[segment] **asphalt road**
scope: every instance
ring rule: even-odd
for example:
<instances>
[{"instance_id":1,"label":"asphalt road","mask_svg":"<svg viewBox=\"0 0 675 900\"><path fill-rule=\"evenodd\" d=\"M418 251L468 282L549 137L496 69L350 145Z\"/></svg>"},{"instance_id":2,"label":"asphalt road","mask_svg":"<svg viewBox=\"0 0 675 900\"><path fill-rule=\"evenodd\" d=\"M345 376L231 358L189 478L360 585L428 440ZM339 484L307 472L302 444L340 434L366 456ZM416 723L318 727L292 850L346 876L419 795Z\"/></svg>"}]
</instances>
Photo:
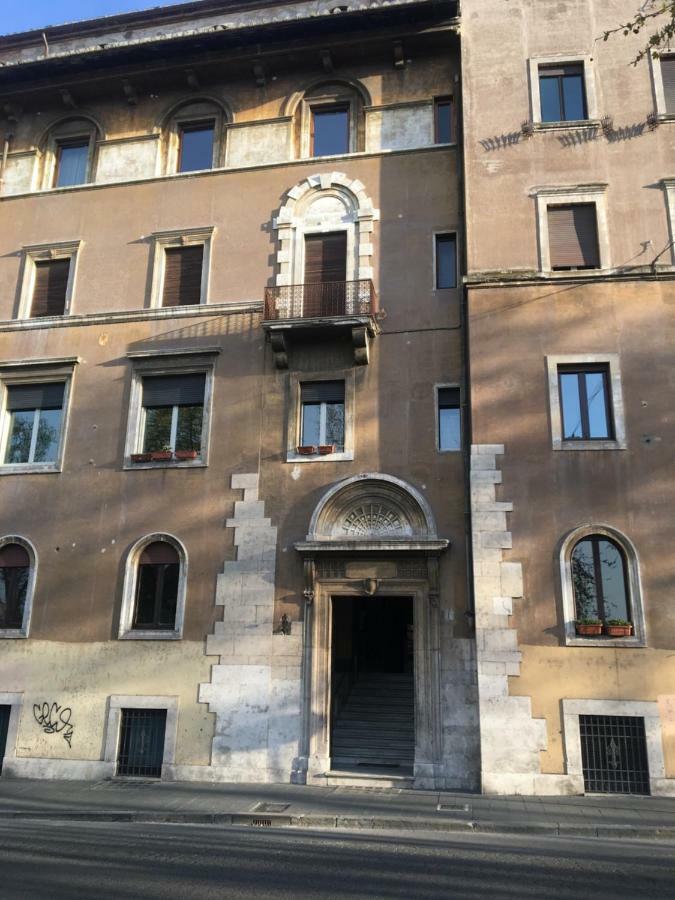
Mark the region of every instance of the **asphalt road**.
<instances>
[{"instance_id":1,"label":"asphalt road","mask_svg":"<svg viewBox=\"0 0 675 900\"><path fill-rule=\"evenodd\" d=\"M82 898L147 898L279 900L302 898L409 898L415 900L434 898L574 898L580 900L599 898L666 898L675 896L675 847L674 843L475 835L356 832L325 832L284 829L266 830L187 825L147 825L124 823L0 822L0 899Z\"/></svg>"}]
</instances>

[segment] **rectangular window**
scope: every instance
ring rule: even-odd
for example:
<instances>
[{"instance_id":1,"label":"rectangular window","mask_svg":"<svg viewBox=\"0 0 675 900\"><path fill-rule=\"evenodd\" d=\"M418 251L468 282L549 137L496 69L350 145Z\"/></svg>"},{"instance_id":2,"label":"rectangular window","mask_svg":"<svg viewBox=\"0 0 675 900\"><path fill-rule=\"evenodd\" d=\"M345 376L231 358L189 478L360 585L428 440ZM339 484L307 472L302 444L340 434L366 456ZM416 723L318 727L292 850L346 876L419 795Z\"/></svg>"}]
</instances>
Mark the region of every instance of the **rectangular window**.
<instances>
[{"instance_id":1,"label":"rectangular window","mask_svg":"<svg viewBox=\"0 0 675 900\"><path fill-rule=\"evenodd\" d=\"M90 144L89 137L59 142L56 149L56 165L54 183L54 187L63 187L84 184L88 182L88 175Z\"/></svg>"},{"instance_id":2,"label":"rectangular window","mask_svg":"<svg viewBox=\"0 0 675 900\"><path fill-rule=\"evenodd\" d=\"M121 709L120 738L117 765L117 774L124 776L151 777L160 778L161 774L164 752L167 713L166 709L138 709Z\"/></svg>"},{"instance_id":3,"label":"rectangular window","mask_svg":"<svg viewBox=\"0 0 675 900\"><path fill-rule=\"evenodd\" d=\"M4 464L8 465L42 463L55 463L58 458L61 436L64 391L65 387L63 381L57 383L17 385L8 387L6 407L8 419L6 444L4 454Z\"/></svg>"},{"instance_id":4,"label":"rectangular window","mask_svg":"<svg viewBox=\"0 0 675 900\"><path fill-rule=\"evenodd\" d=\"M336 452L342 452L344 448L345 420L345 381L320 381L301 384L301 404L300 445L304 447L325 447L333 445Z\"/></svg>"},{"instance_id":5,"label":"rectangular window","mask_svg":"<svg viewBox=\"0 0 675 900\"><path fill-rule=\"evenodd\" d=\"M436 266L435 281L437 289L457 288L457 257L456 234L435 234L435 248Z\"/></svg>"},{"instance_id":6,"label":"rectangular window","mask_svg":"<svg viewBox=\"0 0 675 900\"><path fill-rule=\"evenodd\" d=\"M35 262L35 274L30 313L31 317L43 317L63 315L65 311L71 262L70 258L66 259L40 260Z\"/></svg>"},{"instance_id":7,"label":"rectangular window","mask_svg":"<svg viewBox=\"0 0 675 900\"><path fill-rule=\"evenodd\" d=\"M189 305L196 305L201 302L204 255L204 245L197 245L165 248L165 262L162 307L171 307Z\"/></svg>"},{"instance_id":8,"label":"rectangular window","mask_svg":"<svg viewBox=\"0 0 675 900\"><path fill-rule=\"evenodd\" d=\"M161 376L149 376L143 378L143 398L142 402L144 415L143 432L143 452L148 453L169 450L175 453L180 451L201 453L204 412L205 373Z\"/></svg>"},{"instance_id":9,"label":"rectangular window","mask_svg":"<svg viewBox=\"0 0 675 900\"><path fill-rule=\"evenodd\" d=\"M600 262L596 208L594 203L551 205L547 207L551 269L559 271L600 268Z\"/></svg>"},{"instance_id":10,"label":"rectangular window","mask_svg":"<svg viewBox=\"0 0 675 900\"><path fill-rule=\"evenodd\" d=\"M312 122L311 131L311 155L317 157L329 155L345 154L349 152L349 106L330 105L322 107L315 107L311 109Z\"/></svg>"},{"instance_id":11,"label":"rectangular window","mask_svg":"<svg viewBox=\"0 0 675 900\"><path fill-rule=\"evenodd\" d=\"M179 133L180 145L179 149L178 172L186 172L213 169L214 142L215 138L215 124L212 120L193 123L185 123L180 126Z\"/></svg>"},{"instance_id":12,"label":"rectangular window","mask_svg":"<svg viewBox=\"0 0 675 900\"><path fill-rule=\"evenodd\" d=\"M667 115L675 115L675 55L670 56L665 56L661 57L660 61L665 103L665 111Z\"/></svg>"},{"instance_id":13,"label":"rectangular window","mask_svg":"<svg viewBox=\"0 0 675 900\"><path fill-rule=\"evenodd\" d=\"M587 109L585 93L583 64L568 64L553 66L539 66L539 84L541 104L541 122L581 121L587 119Z\"/></svg>"},{"instance_id":14,"label":"rectangular window","mask_svg":"<svg viewBox=\"0 0 675 900\"><path fill-rule=\"evenodd\" d=\"M452 451L461 450L461 422L460 389L456 387L438 388L438 448L442 451Z\"/></svg>"},{"instance_id":15,"label":"rectangular window","mask_svg":"<svg viewBox=\"0 0 675 900\"><path fill-rule=\"evenodd\" d=\"M453 97L440 97L435 99L434 104L435 140L436 143L451 143L453 140Z\"/></svg>"},{"instance_id":16,"label":"rectangular window","mask_svg":"<svg viewBox=\"0 0 675 900\"><path fill-rule=\"evenodd\" d=\"M595 365L580 367L559 366L558 372L562 419L562 440L614 440L614 431L611 411L612 407L610 388L609 365Z\"/></svg>"}]
</instances>

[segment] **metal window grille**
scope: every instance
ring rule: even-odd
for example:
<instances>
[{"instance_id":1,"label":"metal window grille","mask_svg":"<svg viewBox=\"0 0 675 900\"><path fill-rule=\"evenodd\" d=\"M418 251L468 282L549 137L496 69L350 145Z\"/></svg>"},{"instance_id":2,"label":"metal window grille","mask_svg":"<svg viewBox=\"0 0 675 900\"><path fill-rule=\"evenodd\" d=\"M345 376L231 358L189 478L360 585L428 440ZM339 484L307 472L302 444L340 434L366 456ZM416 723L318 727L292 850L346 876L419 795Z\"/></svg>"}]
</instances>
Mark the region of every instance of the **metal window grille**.
<instances>
[{"instance_id":1,"label":"metal window grille","mask_svg":"<svg viewBox=\"0 0 675 900\"><path fill-rule=\"evenodd\" d=\"M11 708L9 705L0 705L0 774L2 771L3 760L5 754Z\"/></svg>"},{"instance_id":2,"label":"metal window grille","mask_svg":"<svg viewBox=\"0 0 675 900\"><path fill-rule=\"evenodd\" d=\"M581 715L579 717L584 783L586 792L603 793L649 794L650 790L644 719L640 717Z\"/></svg>"},{"instance_id":3,"label":"metal window grille","mask_svg":"<svg viewBox=\"0 0 675 900\"><path fill-rule=\"evenodd\" d=\"M166 722L166 709L121 709L121 727L117 771L117 775L160 778L161 774L164 749Z\"/></svg>"}]
</instances>

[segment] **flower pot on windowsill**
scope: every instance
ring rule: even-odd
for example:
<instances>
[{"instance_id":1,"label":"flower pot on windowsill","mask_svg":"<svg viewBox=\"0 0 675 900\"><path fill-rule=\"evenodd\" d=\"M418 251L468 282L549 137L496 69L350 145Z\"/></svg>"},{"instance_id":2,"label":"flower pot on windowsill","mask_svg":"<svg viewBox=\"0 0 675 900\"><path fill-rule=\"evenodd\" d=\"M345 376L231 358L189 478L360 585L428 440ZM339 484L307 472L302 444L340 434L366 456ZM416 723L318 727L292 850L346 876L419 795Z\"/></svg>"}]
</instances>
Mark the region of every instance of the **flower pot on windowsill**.
<instances>
[{"instance_id":1,"label":"flower pot on windowsill","mask_svg":"<svg viewBox=\"0 0 675 900\"><path fill-rule=\"evenodd\" d=\"M575 625L577 635L584 636L598 636L602 634L603 624L599 621L595 622L576 622Z\"/></svg>"},{"instance_id":2,"label":"flower pot on windowsill","mask_svg":"<svg viewBox=\"0 0 675 900\"><path fill-rule=\"evenodd\" d=\"M314 455L318 452L316 446L312 445L300 445L296 447L298 455L307 456Z\"/></svg>"},{"instance_id":3,"label":"flower pot on windowsill","mask_svg":"<svg viewBox=\"0 0 675 900\"><path fill-rule=\"evenodd\" d=\"M141 463L150 462L152 458L152 453L136 453L130 455L130 459L132 463Z\"/></svg>"},{"instance_id":4,"label":"flower pot on windowsill","mask_svg":"<svg viewBox=\"0 0 675 900\"><path fill-rule=\"evenodd\" d=\"M631 623L616 623L606 622L603 627L603 632L606 636L613 637L628 637L632 635L633 627Z\"/></svg>"},{"instance_id":5,"label":"flower pot on windowsill","mask_svg":"<svg viewBox=\"0 0 675 900\"><path fill-rule=\"evenodd\" d=\"M171 451L160 450L162 451L152 451L150 455L152 461L170 461L173 455Z\"/></svg>"},{"instance_id":6,"label":"flower pot on windowsill","mask_svg":"<svg viewBox=\"0 0 675 900\"><path fill-rule=\"evenodd\" d=\"M197 450L176 450L174 454L176 460L193 460L197 458L199 454Z\"/></svg>"},{"instance_id":7,"label":"flower pot on windowsill","mask_svg":"<svg viewBox=\"0 0 675 900\"><path fill-rule=\"evenodd\" d=\"M336 444L331 444L329 445L318 445L318 451L319 455L328 455L334 453L336 450Z\"/></svg>"}]
</instances>

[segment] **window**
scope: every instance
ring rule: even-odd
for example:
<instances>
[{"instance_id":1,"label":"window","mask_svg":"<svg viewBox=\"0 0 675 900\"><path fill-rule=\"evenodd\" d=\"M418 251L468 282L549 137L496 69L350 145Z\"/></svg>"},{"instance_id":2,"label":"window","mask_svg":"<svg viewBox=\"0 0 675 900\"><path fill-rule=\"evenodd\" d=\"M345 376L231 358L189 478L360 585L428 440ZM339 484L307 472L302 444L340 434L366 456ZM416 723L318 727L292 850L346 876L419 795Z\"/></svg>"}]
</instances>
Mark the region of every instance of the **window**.
<instances>
[{"instance_id":1,"label":"window","mask_svg":"<svg viewBox=\"0 0 675 900\"><path fill-rule=\"evenodd\" d=\"M461 450L461 422L460 389L456 387L441 387L437 389L438 399L438 450L443 451L454 451Z\"/></svg>"},{"instance_id":2,"label":"window","mask_svg":"<svg viewBox=\"0 0 675 900\"><path fill-rule=\"evenodd\" d=\"M67 315L71 310L79 252L81 245L81 241L70 241L53 244L27 246L23 248L24 260L18 316L22 318L38 318Z\"/></svg>"},{"instance_id":3,"label":"window","mask_svg":"<svg viewBox=\"0 0 675 900\"><path fill-rule=\"evenodd\" d=\"M162 765L164 761L167 709L133 708L120 710L120 736L117 763L117 775L150 778L160 778L162 774Z\"/></svg>"},{"instance_id":4,"label":"window","mask_svg":"<svg viewBox=\"0 0 675 900\"><path fill-rule=\"evenodd\" d=\"M453 140L453 97L437 97L434 102L435 142L438 143L451 143Z\"/></svg>"},{"instance_id":5,"label":"window","mask_svg":"<svg viewBox=\"0 0 675 900\"><path fill-rule=\"evenodd\" d=\"M663 88L665 111L665 115L675 115L675 55L660 57L660 69Z\"/></svg>"},{"instance_id":6,"label":"window","mask_svg":"<svg viewBox=\"0 0 675 900\"><path fill-rule=\"evenodd\" d=\"M142 452L146 454L156 452L186 453L188 459L191 453L197 456L201 453L204 410L205 373L183 375L151 376L143 378L143 430Z\"/></svg>"},{"instance_id":7,"label":"window","mask_svg":"<svg viewBox=\"0 0 675 900\"><path fill-rule=\"evenodd\" d=\"M175 626L180 567L178 554L174 547L164 541L150 544L144 549L139 560L133 624L133 629L155 629L173 630Z\"/></svg>"},{"instance_id":8,"label":"window","mask_svg":"<svg viewBox=\"0 0 675 900\"><path fill-rule=\"evenodd\" d=\"M595 203L582 203L578 204L548 205L548 226L551 269L557 271L600 268L600 260Z\"/></svg>"},{"instance_id":9,"label":"window","mask_svg":"<svg viewBox=\"0 0 675 900\"><path fill-rule=\"evenodd\" d=\"M346 314L347 234L346 230L325 234L309 235L305 236L305 262L303 300L303 316L340 316Z\"/></svg>"},{"instance_id":10,"label":"window","mask_svg":"<svg viewBox=\"0 0 675 900\"><path fill-rule=\"evenodd\" d=\"M64 187L84 184L89 181L88 175L91 140L89 136L77 139L57 141L56 146L56 157L54 181L54 187Z\"/></svg>"},{"instance_id":11,"label":"window","mask_svg":"<svg viewBox=\"0 0 675 900\"><path fill-rule=\"evenodd\" d=\"M184 247L165 247L165 265L162 303L162 307L169 307L200 304L201 300L204 253L204 245L196 245Z\"/></svg>"},{"instance_id":12,"label":"window","mask_svg":"<svg viewBox=\"0 0 675 900\"><path fill-rule=\"evenodd\" d=\"M21 545L14 543L5 543L0 548L0 630L19 630L23 628L30 577L31 563L27 550Z\"/></svg>"},{"instance_id":13,"label":"window","mask_svg":"<svg viewBox=\"0 0 675 900\"><path fill-rule=\"evenodd\" d=\"M541 119L543 123L550 122L579 121L587 119L587 110L584 81L584 69L583 64L564 64L539 66L539 86L541 109Z\"/></svg>"},{"instance_id":14,"label":"window","mask_svg":"<svg viewBox=\"0 0 675 900\"><path fill-rule=\"evenodd\" d=\"M457 288L457 257L456 234L435 234L435 283L436 289L444 289Z\"/></svg>"},{"instance_id":15,"label":"window","mask_svg":"<svg viewBox=\"0 0 675 900\"><path fill-rule=\"evenodd\" d=\"M8 386L5 405L6 417L3 461L5 465L54 464L59 458L62 429L62 420L65 386L64 382L44 383L34 383Z\"/></svg>"},{"instance_id":16,"label":"window","mask_svg":"<svg viewBox=\"0 0 675 900\"><path fill-rule=\"evenodd\" d=\"M628 581L624 554L617 543L604 535L589 535L578 542L574 547L571 557L572 579L576 617L577 620L590 619L597 619L603 622L610 620L620 620L631 621L631 616L627 585Z\"/></svg>"},{"instance_id":17,"label":"window","mask_svg":"<svg viewBox=\"0 0 675 900\"><path fill-rule=\"evenodd\" d=\"M345 381L320 381L301 384L301 405L300 446L304 448L312 448L313 452L322 452L330 447L333 452L342 452L344 448L345 418Z\"/></svg>"},{"instance_id":18,"label":"window","mask_svg":"<svg viewBox=\"0 0 675 900\"><path fill-rule=\"evenodd\" d=\"M32 318L63 315L65 311L71 262L69 258L53 260L40 260L35 262L35 280L30 314Z\"/></svg>"},{"instance_id":19,"label":"window","mask_svg":"<svg viewBox=\"0 0 675 900\"><path fill-rule=\"evenodd\" d=\"M316 157L349 153L349 106L330 105L323 107L313 107L311 112L312 118L311 145L311 155Z\"/></svg>"},{"instance_id":20,"label":"window","mask_svg":"<svg viewBox=\"0 0 675 900\"><path fill-rule=\"evenodd\" d=\"M562 440L614 440L614 434L611 413L611 400L609 380L609 364L595 366L575 367L560 366L558 371L562 421Z\"/></svg>"},{"instance_id":21,"label":"window","mask_svg":"<svg viewBox=\"0 0 675 900\"><path fill-rule=\"evenodd\" d=\"M184 122L179 125L179 141L178 172L186 172L212 169L214 162L215 130L215 120L188 123Z\"/></svg>"}]
</instances>

